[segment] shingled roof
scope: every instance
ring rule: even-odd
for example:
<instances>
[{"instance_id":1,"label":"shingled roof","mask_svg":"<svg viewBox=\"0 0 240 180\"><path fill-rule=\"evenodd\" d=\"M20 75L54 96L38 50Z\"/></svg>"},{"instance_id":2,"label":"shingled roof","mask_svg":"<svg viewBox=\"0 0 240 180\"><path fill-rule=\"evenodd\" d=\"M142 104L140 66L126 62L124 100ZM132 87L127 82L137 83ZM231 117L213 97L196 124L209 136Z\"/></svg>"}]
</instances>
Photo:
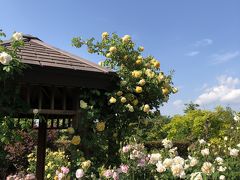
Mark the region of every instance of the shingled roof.
<instances>
[{"instance_id":1,"label":"shingled roof","mask_svg":"<svg viewBox=\"0 0 240 180\"><path fill-rule=\"evenodd\" d=\"M96 64L74 55L47 44L38 38L30 35L23 35L25 44L24 46L20 48L20 50L18 54L22 62L26 64L43 66L60 68L76 70L85 71L104 73L109 73L113 71L104 68Z\"/></svg>"}]
</instances>

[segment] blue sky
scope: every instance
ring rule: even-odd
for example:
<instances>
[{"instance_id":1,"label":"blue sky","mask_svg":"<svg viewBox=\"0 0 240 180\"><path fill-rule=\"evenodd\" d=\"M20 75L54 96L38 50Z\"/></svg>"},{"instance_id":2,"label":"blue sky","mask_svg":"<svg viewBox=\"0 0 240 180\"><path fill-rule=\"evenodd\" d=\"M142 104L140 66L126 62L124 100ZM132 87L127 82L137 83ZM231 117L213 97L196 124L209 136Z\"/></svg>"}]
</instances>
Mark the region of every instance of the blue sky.
<instances>
[{"instance_id":1,"label":"blue sky","mask_svg":"<svg viewBox=\"0 0 240 180\"><path fill-rule=\"evenodd\" d=\"M240 12L240 1L236 0L203 0L199 1L189 0L183 0L179 1L175 0L153 0L149 1L129 0L114 1L112 0L79 1L47 0L36 1L26 0L22 1L16 0L1 0L0 23L0 28L4 30L10 36L13 31L17 31L36 36L49 44L73 53L92 61L97 62L101 60L100 57L88 54L85 49L76 49L70 45L72 37L79 36L84 38L95 37L100 38L102 32L106 31L111 32L115 32L121 35L129 34L137 44L145 46L145 55L153 54L161 63L162 70L166 72L171 70L175 70L174 80L175 84L180 89L178 94L171 96L169 101L162 109L162 114L170 114L181 113L185 103L192 101L199 103L203 109L212 108L217 105L226 105L238 110L240 106Z\"/></svg>"}]
</instances>

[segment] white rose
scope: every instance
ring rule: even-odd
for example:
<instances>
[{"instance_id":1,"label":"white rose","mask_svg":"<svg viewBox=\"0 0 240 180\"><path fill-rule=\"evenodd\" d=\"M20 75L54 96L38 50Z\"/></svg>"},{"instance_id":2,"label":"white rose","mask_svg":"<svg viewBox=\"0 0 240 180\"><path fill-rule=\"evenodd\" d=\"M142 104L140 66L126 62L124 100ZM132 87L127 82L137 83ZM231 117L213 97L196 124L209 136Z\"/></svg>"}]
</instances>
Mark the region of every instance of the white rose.
<instances>
[{"instance_id":1,"label":"white rose","mask_svg":"<svg viewBox=\"0 0 240 180\"><path fill-rule=\"evenodd\" d=\"M191 166L189 164L185 164L184 167L185 170L189 168Z\"/></svg>"},{"instance_id":2,"label":"white rose","mask_svg":"<svg viewBox=\"0 0 240 180\"><path fill-rule=\"evenodd\" d=\"M239 147L240 149L240 143L236 145L238 146L236 147Z\"/></svg>"},{"instance_id":3,"label":"white rose","mask_svg":"<svg viewBox=\"0 0 240 180\"><path fill-rule=\"evenodd\" d=\"M98 64L99 66L103 66L104 64L104 62L103 61L99 61Z\"/></svg>"},{"instance_id":4,"label":"white rose","mask_svg":"<svg viewBox=\"0 0 240 180\"><path fill-rule=\"evenodd\" d=\"M206 141L204 139L200 139L199 142L201 144L206 144Z\"/></svg>"},{"instance_id":5,"label":"white rose","mask_svg":"<svg viewBox=\"0 0 240 180\"><path fill-rule=\"evenodd\" d=\"M14 40L19 41L23 39L23 34L19 32L17 32L13 34L12 37Z\"/></svg>"},{"instance_id":6,"label":"white rose","mask_svg":"<svg viewBox=\"0 0 240 180\"><path fill-rule=\"evenodd\" d=\"M213 166L210 162L204 162L202 168L201 166L201 171L205 174L210 175L214 172L215 168Z\"/></svg>"},{"instance_id":7,"label":"white rose","mask_svg":"<svg viewBox=\"0 0 240 180\"><path fill-rule=\"evenodd\" d=\"M166 171L166 170L165 166L160 162L162 161L158 161L157 165L156 163L157 169L156 168L157 172L161 173Z\"/></svg>"},{"instance_id":8,"label":"white rose","mask_svg":"<svg viewBox=\"0 0 240 180\"><path fill-rule=\"evenodd\" d=\"M82 109L86 109L88 105L87 104L85 101L81 100L80 101L80 106Z\"/></svg>"},{"instance_id":9,"label":"white rose","mask_svg":"<svg viewBox=\"0 0 240 180\"><path fill-rule=\"evenodd\" d=\"M128 43L131 39L132 38L128 35L125 35L122 39L122 40L124 43Z\"/></svg>"},{"instance_id":10,"label":"white rose","mask_svg":"<svg viewBox=\"0 0 240 180\"><path fill-rule=\"evenodd\" d=\"M217 157L215 160L218 164L219 165L223 164L224 161L221 157Z\"/></svg>"},{"instance_id":11,"label":"white rose","mask_svg":"<svg viewBox=\"0 0 240 180\"><path fill-rule=\"evenodd\" d=\"M12 60L12 56L5 52L1 52L3 53L0 53L0 63L2 63L4 65L8 65Z\"/></svg>"},{"instance_id":12,"label":"white rose","mask_svg":"<svg viewBox=\"0 0 240 180\"><path fill-rule=\"evenodd\" d=\"M171 166L171 170L173 175L174 176L182 178L186 177L185 176L185 172L183 166L180 164L175 164Z\"/></svg>"},{"instance_id":13,"label":"white rose","mask_svg":"<svg viewBox=\"0 0 240 180\"><path fill-rule=\"evenodd\" d=\"M208 148L204 148L206 149L201 150L201 154L204 156L210 155L208 154L210 153Z\"/></svg>"},{"instance_id":14,"label":"white rose","mask_svg":"<svg viewBox=\"0 0 240 180\"><path fill-rule=\"evenodd\" d=\"M162 157L161 158L161 154L157 153L154 153L150 155L149 165L150 164L155 164L159 161L160 161Z\"/></svg>"},{"instance_id":15,"label":"white rose","mask_svg":"<svg viewBox=\"0 0 240 180\"><path fill-rule=\"evenodd\" d=\"M171 148L169 151L169 153L170 157L174 157L178 154L177 149L177 147L173 147L175 148Z\"/></svg>"},{"instance_id":16,"label":"white rose","mask_svg":"<svg viewBox=\"0 0 240 180\"><path fill-rule=\"evenodd\" d=\"M103 32L102 35L102 39L106 39L109 35L108 32Z\"/></svg>"},{"instance_id":17,"label":"white rose","mask_svg":"<svg viewBox=\"0 0 240 180\"><path fill-rule=\"evenodd\" d=\"M190 180L203 180L201 173L202 172L194 172L196 173L192 173L190 176Z\"/></svg>"},{"instance_id":18,"label":"white rose","mask_svg":"<svg viewBox=\"0 0 240 180\"><path fill-rule=\"evenodd\" d=\"M219 180L225 180L226 179L224 175L221 175L219 178Z\"/></svg>"},{"instance_id":19,"label":"white rose","mask_svg":"<svg viewBox=\"0 0 240 180\"><path fill-rule=\"evenodd\" d=\"M183 166L185 162L183 158L179 156L175 156L177 157L173 158L173 163L175 164L179 164Z\"/></svg>"},{"instance_id":20,"label":"white rose","mask_svg":"<svg viewBox=\"0 0 240 180\"><path fill-rule=\"evenodd\" d=\"M239 152L239 150L234 148L235 149L231 149L229 150L230 152L230 156L237 157Z\"/></svg>"},{"instance_id":21,"label":"white rose","mask_svg":"<svg viewBox=\"0 0 240 180\"><path fill-rule=\"evenodd\" d=\"M198 164L198 160L196 158L192 157L190 159L190 166L192 167Z\"/></svg>"},{"instance_id":22,"label":"white rose","mask_svg":"<svg viewBox=\"0 0 240 180\"><path fill-rule=\"evenodd\" d=\"M166 158L163 162L164 167L167 168L171 167L172 163L173 165L173 160L169 158Z\"/></svg>"},{"instance_id":23,"label":"white rose","mask_svg":"<svg viewBox=\"0 0 240 180\"><path fill-rule=\"evenodd\" d=\"M234 121L239 122L240 121L240 117L237 115L234 116Z\"/></svg>"},{"instance_id":24,"label":"white rose","mask_svg":"<svg viewBox=\"0 0 240 180\"><path fill-rule=\"evenodd\" d=\"M222 166L219 166L217 170L220 172L224 172L227 168Z\"/></svg>"},{"instance_id":25,"label":"white rose","mask_svg":"<svg viewBox=\"0 0 240 180\"><path fill-rule=\"evenodd\" d=\"M167 139L168 138L166 138L162 140L162 145L163 143L164 148L169 148L169 149L173 146L172 141Z\"/></svg>"}]
</instances>

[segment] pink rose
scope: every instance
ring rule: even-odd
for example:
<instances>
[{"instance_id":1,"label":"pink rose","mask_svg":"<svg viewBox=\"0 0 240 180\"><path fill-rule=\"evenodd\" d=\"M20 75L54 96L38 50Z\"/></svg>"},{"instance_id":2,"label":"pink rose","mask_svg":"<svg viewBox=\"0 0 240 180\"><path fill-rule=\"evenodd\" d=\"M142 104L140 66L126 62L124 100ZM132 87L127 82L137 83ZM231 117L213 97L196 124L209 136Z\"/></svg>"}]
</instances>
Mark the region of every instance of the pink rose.
<instances>
[{"instance_id":1,"label":"pink rose","mask_svg":"<svg viewBox=\"0 0 240 180\"><path fill-rule=\"evenodd\" d=\"M83 169L78 169L76 172L76 178L79 179L83 177L84 176L84 172Z\"/></svg>"},{"instance_id":2,"label":"pink rose","mask_svg":"<svg viewBox=\"0 0 240 180\"><path fill-rule=\"evenodd\" d=\"M129 166L127 165L122 164L120 167L121 168L121 172L122 172L126 174L128 172Z\"/></svg>"},{"instance_id":3,"label":"pink rose","mask_svg":"<svg viewBox=\"0 0 240 180\"><path fill-rule=\"evenodd\" d=\"M103 176L105 176L107 178L111 178L113 175L113 171L111 170L106 170L105 172L104 170Z\"/></svg>"},{"instance_id":4,"label":"pink rose","mask_svg":"<svg viewBox=\"0 0 240 180\"><path fill-rule=\"evenodd\" d=\"M119 180L119 174L117 172L113 172L113 175L112 176L114 180Z\"/></svg>"},{"instance_id":5,"label":"pink rose","mask_svg":"<svg viewBox=\"0 0 240 180\"><path fill-rule=\"evenodd\" d=\"M131 147L130 145L127 145L122 148L123 153L126 153L130 151Z\"/></svg>"},{"instance_id":6,"label":"pink rose","mask_svg":"<svg viewBox=\"0 0 240 180\"><path fill-rule=\"evenodd\" d=\"M61 167L61 170L63 174L68 174L69 172L69 168L65 167Z\"/></svg>"}]
</instances>

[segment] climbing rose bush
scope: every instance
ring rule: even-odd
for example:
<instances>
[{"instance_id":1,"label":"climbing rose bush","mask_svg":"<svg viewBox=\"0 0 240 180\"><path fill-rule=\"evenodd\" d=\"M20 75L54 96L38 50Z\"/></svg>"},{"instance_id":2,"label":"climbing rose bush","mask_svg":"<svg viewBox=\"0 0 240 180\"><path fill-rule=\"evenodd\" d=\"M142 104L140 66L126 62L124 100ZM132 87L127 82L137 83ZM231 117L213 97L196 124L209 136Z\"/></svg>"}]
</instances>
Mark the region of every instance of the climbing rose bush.
<instances>
[{"instance_id":1,"label":"climbing rose bush","mask_svg":"<svg viewBox=\"0 0 240 180\"><path fill-rule=\"evenodd\" d=\"M106 69L110 69L115 73L113 76L115 84L115 87L106 91L100 90L95 90L83 89L79 98L81 111L81 121L79 125L79 130L82 140L80 144L91 149L97 148L107 152L99 154L95 153L97 158L102 157L104 161L108 155L108 165L116 163L114 160L119 158L118 154L118 150L120 146L120 142L124 141L126 137L132 131L128 128L130 123L137 123L140 119L152 116L155 113L159 112L159 108L163 103L168 101L170 94L177 92L177 88L173 86L172 77L172 72L168 75L162 71L161 65L159 60L152 56L143 56L144 47L136 45L129 34L121 37L116 34L111 34L104 32L98 42L93 38L86 40L79 38L73 38L72 42L75 47L79 48L85 45L87 48L89 53L94 53L100 55L103 60L99 64ZM81 133L88 129L88 134ZM83 143L87 141L87 145ZM92 147L88 146L92 143Z\"/></svg>"}]
</instances>

